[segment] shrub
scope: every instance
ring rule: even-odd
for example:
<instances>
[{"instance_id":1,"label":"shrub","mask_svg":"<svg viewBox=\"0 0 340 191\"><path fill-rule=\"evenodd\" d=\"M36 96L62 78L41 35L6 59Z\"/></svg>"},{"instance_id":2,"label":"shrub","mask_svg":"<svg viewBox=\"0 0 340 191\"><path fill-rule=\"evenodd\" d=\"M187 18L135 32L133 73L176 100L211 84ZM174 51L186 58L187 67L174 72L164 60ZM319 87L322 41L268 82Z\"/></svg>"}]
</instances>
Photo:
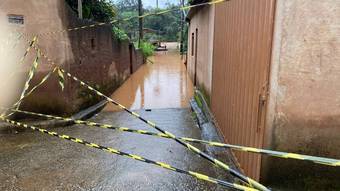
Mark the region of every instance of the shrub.
<instances>
[{"instance_id":1,"label":"shrub","mask_svg":"<svg viewBox=\"0 0 340 191\"><path fill-rule=\"evenodd\" d=\"M151 43L143 41L142 41L139 46L139 50L140 49L142 53L145 58L152 56L154 54L155 46L154 47Z\"/></svg>"},{"instance_id":2,"label":"shrub","mask_svg":"<svg viewBox=\"0 0 340 191\"><path fill-rule=\"evenodd\" d=\"M122 41L129 40L129 38L125 31L115 26L113 26L112 31L114 35L117 39Z\"/></svg>"}]
</instances>

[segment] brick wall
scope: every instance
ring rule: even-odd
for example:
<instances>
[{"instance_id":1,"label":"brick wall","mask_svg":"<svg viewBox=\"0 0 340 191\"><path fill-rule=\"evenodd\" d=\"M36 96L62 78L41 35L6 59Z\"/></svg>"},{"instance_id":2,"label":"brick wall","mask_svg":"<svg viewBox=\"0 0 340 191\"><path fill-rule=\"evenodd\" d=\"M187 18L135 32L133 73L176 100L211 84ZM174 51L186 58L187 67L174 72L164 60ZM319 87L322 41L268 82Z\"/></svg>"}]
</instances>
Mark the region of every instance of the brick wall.
<instances>
[{"instance_id":1,"label":"brick wall","mask_svg":"<svg viewBox=\"0 0 340 191\"><path fill-rule=\"evenodd\" d=\"M38 42L39 47L53 60L63 68L89 84L109 95L124 82L125 79L129 77L131 73L137 70L144 62L143 56L126 41L121 41L115 38L111 30L111 26L106 25L92 28L46 36L41 37ZM0 9L4 12L4 17L8 14L17 14L24 15L25 19L25 24L21 26L10 26L14 29L27 34L36 34L86 25L93 24L93 21L82 20L78 19L76 15L64 1L46 0L45 3L36 3L35 0L28 0L24 2L17 0L13 0L4 3ZM87 90L80 86L77 82L67 79L65 83L65 88L62 92L59 86L56 75L54 75L42 86L33 94L26 99L23 104L22 109L39 112L67 115L74 113L99 101L98 97L89 94ZM31 84L37 84L51 69L44 59ZM27 75L27 70L36 54L32 52L27 59L27 62L18 75ZM21 47L25 47L27 43L23 42Z\"/></svg>"}]
</instances>

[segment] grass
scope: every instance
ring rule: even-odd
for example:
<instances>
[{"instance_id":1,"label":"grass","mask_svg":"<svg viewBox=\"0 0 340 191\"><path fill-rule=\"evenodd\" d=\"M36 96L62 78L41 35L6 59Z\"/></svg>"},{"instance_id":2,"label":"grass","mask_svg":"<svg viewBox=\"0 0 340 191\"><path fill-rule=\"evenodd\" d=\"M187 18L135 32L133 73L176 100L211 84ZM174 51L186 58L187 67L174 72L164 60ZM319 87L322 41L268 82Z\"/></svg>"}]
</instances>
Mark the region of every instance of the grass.
<instances>
[{"instance_id":1,"label":"grass","mask_svg":"<svg viewBox=\"0 0 340 191\"><path fill-rule=\"evenodd\" d=\"M201 107L202 109L203 105L202 102L197 94L195 94L194 98L200 109Z\"/></svg>"}]
</instances>

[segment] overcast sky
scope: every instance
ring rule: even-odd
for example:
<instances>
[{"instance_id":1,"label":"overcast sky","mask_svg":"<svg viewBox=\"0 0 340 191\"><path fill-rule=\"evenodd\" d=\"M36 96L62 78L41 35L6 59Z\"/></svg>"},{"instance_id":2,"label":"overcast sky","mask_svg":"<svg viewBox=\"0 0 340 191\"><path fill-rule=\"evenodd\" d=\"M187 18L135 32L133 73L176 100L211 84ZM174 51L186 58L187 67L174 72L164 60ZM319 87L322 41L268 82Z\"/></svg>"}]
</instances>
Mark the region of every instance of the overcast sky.
<instances>
[{"instance_id":1,"label":"overcast sky","mask_svg":"<svg viewBox=\"0 0 340 191\"><path fill-rule=\"evenodd\" d=\"M166 3L169 2L173 4L175 4L179 5L180 1L181 0L158 0L159 4L160 9L161 8L164 8ZM144 7L146 8L151 7L155 8L156 6L156 0L142 0L143 4ZM118 0L114 0L115 3Z\"/></svg>"},{"instance_id":2,"label":"overcast sky","mask_svg":"<svg viewBox=\"0 0 340 191\"><path fill-rule=\"evenodd\" d=\"M173 4L179 4L180 0L158 0L159 4L160 9L161 8L165 8L164 7L167 2L169 2ZM152 7L156 7L156 0L143 0L143 6L146 7L146 8L151 6Z\"/></svg>"}]
</instances>

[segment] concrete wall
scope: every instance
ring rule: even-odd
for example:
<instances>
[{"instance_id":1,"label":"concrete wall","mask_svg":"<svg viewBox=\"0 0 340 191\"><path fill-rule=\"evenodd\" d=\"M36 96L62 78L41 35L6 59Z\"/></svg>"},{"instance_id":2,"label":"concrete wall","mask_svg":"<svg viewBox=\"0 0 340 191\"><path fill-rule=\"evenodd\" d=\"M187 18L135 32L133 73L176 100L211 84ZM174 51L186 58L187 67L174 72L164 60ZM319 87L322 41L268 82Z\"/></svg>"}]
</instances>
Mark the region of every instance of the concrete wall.
<instances>
[{"instance_id":1,"label":"concrete wall","mask_svg":"<svg viewBox=\"0 0 340 191\"><path fill-rule=\"evenodd\" d=\"M195 13L191 13L194 15L190 21L190 24L188 34L188 65L188 70L191 77L194 81L195 69L195 62L196 54L192 55L192 49L196 47L192 47L192 33L196 34L196 29L198 29L198 34L197 71L196 75L197 81L196 85L204 92L206 96L210 97L211 93L212 71L213 50L214 34L214 24L215 6L208 6L192 11Z\"/></svg>"},{"instance_id":2,"label":"concrete wall","mask_svg":"<svg viewBox=\"0 0 340 191\"><path fill-rule=\"evenodd\" d=\"M40 36L38 44L41 48L49 57L66 70L109 95L115 89L134 71L145 61L140 53L133 48L129 48L129 43L120 41L114 38L110 26L101 26L92 28L65 33L59 33L52 35ZM6 20L8 14L24 15L25 23L23 26L10 24L14 29L27 34L37 34L62 30L68 28L92 24L93 22L78 19L76 15L63 0L29 0L25 1L19 0L13 0L2 3L0 9L4 12ZM46 85L38 89L37 93L29 97L24 103L23 108L34 111L63 114L70 114L99 101L94 95L89 95L87 90L81 87L73 81L67 79L65 89L62 93L57 83L57 79L54 75ZM34 79L33 83L35 83L43 77L51 68L48 65L44 64L39 67L39 71ZM26 68L30 65L35 54L33 51L27 60ZM21 47L26 47L28 43L23 43Z\"/></svg>"},{"instance_id":3,"label":"concrete wall","mask_svg":"<svg viewBox=\"0 0 340 191\"><path fill-rule=\"evenodd\" d=\"M340 84L340 0L330 0L320 1L308 0L246 1L237 0L224 3L224 7L216 7L217 18L211 17L211 12L208 7L201 9L191 10L190 21L188 55L188 71L194 80L195 56L191 56L192 48L192 34L198 28L197 80L199 86L211 92L211 66L213 65L212 109L220 127L227 130L223 133L234 139L245 136L245 130L254 126L244 120L248 118L244 113L251 115L256 115L257 108L247 109L247 106L257 105L260 89L256 87L255 92L248 91L247 87L257 83L256 79L261 79L268 74L267 69L263 68L255 70L246 66L252 67L267 63L270 67L270 80L269 101L265 111L265 115L264 142L264 148L283 151L335 158L340 158ZM338 168L324 166L302 161L281 159L263 156L261 160L261 167L256 172L254 177L271 185L280 183L284 187L290 185L291 190L319 189L320 190L331 189L339 190L340 172ZM219 83L233 83L239 77L246 79L256 76L253 80L237 81L237 85L225 85L220 89L214 84L215 80ZM209 36L213 21L215 22L215 36ZM211 60L211 53L222 55L220 59ZM251 157L242 152L245 163L251 161ZM229 129L234 129L241 132L240 136L235 136ZM250 138L246 138L244 142L238 144L257 146L249 143ZM243 165L244 169L253 169L255 164ZM248 95L254 104L244 100ZM255 134L256 139L262 140L262 135ZM225 111L237 108L235 112ZM240 65L241 61L246 62L244 66ZM241 125L233 124L239 120ZM236 65L232 67L227 66L231 63ZM236 87L235 91L227 88ZM261 89L265 82L259 84ZM215 94L220 97L214 100ZM222 69L214 69L220 65ZM238 102L245 105L237 106ZM275 29L272 35L273 23ZM252 154L248 154L252 156L259 156ZM250 118L256 119L256 116ZM244 95L240 94L245 91Z\"/></svg>"},{"instance_id":4,"label":"concrete wall","mask_svg":"<svg viewBox=\"0 0 340 191\"><path fill-rule=\"evenodd\" d=\"M266 147L277 150L294 152L313 155L340 158L340 63L340 0L325 0L321 1L307 0L302 1L290 0L277 0L277 7L271 71L271 80L270 101L268 109ZM311 163L291 160L281 160L268 158L263 160L263 178L271 182L280 182L284 184L283 180L293 180L306 183L307 178L313 177L324 182L313 182L319 185L325 184L332 187L336 184L330 184L331 180L339 183L340 173L339 168L330 168L320 165L315 165Z\"/></svg>"}]
</instances>

